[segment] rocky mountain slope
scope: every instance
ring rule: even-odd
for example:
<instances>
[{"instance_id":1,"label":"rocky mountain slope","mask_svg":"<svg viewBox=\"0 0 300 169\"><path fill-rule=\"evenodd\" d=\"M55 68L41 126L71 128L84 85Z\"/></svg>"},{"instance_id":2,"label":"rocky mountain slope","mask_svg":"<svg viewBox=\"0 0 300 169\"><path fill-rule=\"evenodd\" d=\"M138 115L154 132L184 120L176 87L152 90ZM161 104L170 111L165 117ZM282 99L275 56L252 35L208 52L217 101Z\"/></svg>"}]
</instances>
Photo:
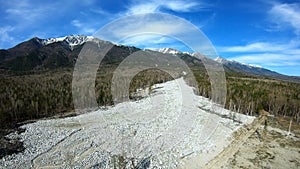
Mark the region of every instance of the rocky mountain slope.
<instances>
[{"instance_id":1,"label":"rocky mountain slope","mask_svg":"<svg viewBox=\"0 0 300 169\"><path fill-rule=\"evenodd\" d=\"M74 66L78 55L83 46L87 42L96 42L101 40L90 36L78 35L71 35L66 37L56 38L42 39L35 37L16 46L7 50L0 50L0 69L4 70L21 71L46 70ZM300 82L300 78L298 77L286 76L270 70L240 63L235 61L230 61L219 57L214 60L223 64L226 72L230 72L243 74L247 76L257 76L281 80L296 82ZM113 49L112 49L109 54L116 57L108 57L109 60L120 61L130 53L141 50L137 48L119 45L114 45ZM183 52L170 48L162 48L153 50L165 54L170 54L178 56L189 64L195 65L195 62L202 62L195 58L191 59L194 55L193 53Z\"/></svg>"},{"instance_id":2,"label":"rocky mountain slope","mask_svg":"<svg viewBox=\"0 0 300 169\"><path fill-rule=\"evenodd\" d=\"M33 38L14 47L9 49L0 51L0 76L1 94L0 103L0 125L5 125L14 126L17 122L55 115L61 113L69 112L74 109L71 89L73 68L79 54L84 44L91 42L103 42L101 40L81 35L77 36L72 35L66 37L45 39ZM272 114L278 114L292 116L296 119L300 119L299 112L300 97L299 88L298 78L282 75L265 69L242 64L233 61L217 58L216 61L222 63L225 69L227 90L226 108L246 114L253 114L257 113L259 109L269 110ZM198 84L193 85L199 88L198 94L207 98L212 98L211 85L210 78L201 60L197 59L193 53L183 52L169 48L159 49L155 51L146 49L142 50L138 48L114 44L109 42L105 42L113 46L103 59L98 69L95 87L97 100L98 105L112 105L111 84L113 72L124 59L130 55L137 53L142 56L152 55L157 57L157 61L161 59L172 58L171 61L175 58L183 60L192 72ZM139 72L136 79L130 84L130 92L134 92L136 89L173 79L170 75L156 69ZM178 75L184 73L174 69Z\"/></svg>"},{"instance_id":3,"label":"rocky mountain slope","mask_svg":"<svg viewBox=\"0 0 300 169\"><path fill-rule=\"evenodd\" d=\"M31 166L33 161L38 166L45 162L44 158L59 158L65 156L70 160L73 152L66 152L60 156L55 156L60 147L70 143L68 137L71 142L84 135L76 123L71 123L64 127L59 125L67 121L60 121L52 120L48 123L38 122L31 125L25 125L26 130L24 134L12 134L5 136L10 133L19 133L19 130L10 130L29 120L31 122L42 118L74 116L74 102L72 92L73 67L84 44L104 41L84 36L66 36L68 37L44 39L33 38L10 49L0 51L0 110L1 142L0 153L1 157L20 151L25 147L28 148L23 153L6 158L0 164L2 166L9 165L16 166L22 162L27 160L32 162L25 164ZM278 74L265 69L217 58L216 61L223 64L226 75L227 94L225 107L230 110L228 114L223 114L217 118L226 119L229 115L235 118L225 120L226 129L232 131L235 126L231 126L238 120L233 112L249 115L257 115L260 109L265 109L276 117L287 117L293 120L293 124L300 122L300 90L300 83L294 83L294 78ZM99 106L109 107L114 104L111 90L113 73L127 56L137 53L144 57L149 56L156 56L156 63L170 58L170 62L176 58L182 60L188 65L195 77L196 83L190 84L199 89L195 94L202 96L203 105L199 105L194 112L211 110L208 102L212 97L210 79L201 60L195 58L193 53L181 52L175 49L167 48L155 50L140 49L133 47L112 44L105 41L113 46L103 59L99 67L95 81L95 96ZM129 101L132 106L139 102L143 103L133 111L122 110L135 114L139 108L144 108L150 103L145 101L143 96L138 98L133 94L146 88L150 91L159 93L161 85L157 89L149 87L155 84L171 81L185 74L181 71L174 69L179 74L173 78L167 73L154 68L140 72L130 81ZM124 156L115 153L112 157L107 151L98 153L103 159L103 163L94 165L98 167L111 160L118 163L124 161ZM93 160L94 156L88 156L90 148L94 149L95 142L89 142L87 147L83 147L81 159ZM40 138L42 134L51 143L46 142L49 149L42 149L45 145L30 141ZM174 152L178 157L186 157L200 152L180 149L181 154ZM149 165L149 157L132 162L142 164ZM44 152L49 152L34 159L35 153ZM111 111L117 112L112 108L107 115L118 119ZM57 124L52 129L48 124ZM94 113L101 113L108 112L100 110ZM177 91L172 86L170 92ZM163 162L154 160L152 164ZM174 103L174 99L170 99L170 104ZM139 116L130 115L134 117L144 119ZM97 125L93 128L99 132ZM50 163L46 164L50 166L57 165ZM125 102L120 99L120 105ZM20 143L24 140L24 147ZM161 112L155 111L154 115ZM162 157L158 159L170 159ZM58 159L53 161L62 162ZM88 141L95 139L91 137ZM61 138L63 143L59 144ZM166 113L173 113L171 110ZM156 123L161 125L166 123ZM53 136L55 139L49 138Z\"/></svg>"},{"instance_id":4,"label":"rocky mountain slope","mask_svg":"<svg viewBox=\"0 0 300 169\"><path fill-rule=\"evenodd\" d=\"M252 76L256 76L267 77L276 79L281 80L285 80L295 82L300 82L300 78L299 77L289 76L283 75L274 71L269 70L264 68L252 65L245 64L234 61L227 60L223 58L219 57L214 59L216 60L215 61L222 63L229 73L230 72L236 72Z\"/></svg>"}]
</instances>

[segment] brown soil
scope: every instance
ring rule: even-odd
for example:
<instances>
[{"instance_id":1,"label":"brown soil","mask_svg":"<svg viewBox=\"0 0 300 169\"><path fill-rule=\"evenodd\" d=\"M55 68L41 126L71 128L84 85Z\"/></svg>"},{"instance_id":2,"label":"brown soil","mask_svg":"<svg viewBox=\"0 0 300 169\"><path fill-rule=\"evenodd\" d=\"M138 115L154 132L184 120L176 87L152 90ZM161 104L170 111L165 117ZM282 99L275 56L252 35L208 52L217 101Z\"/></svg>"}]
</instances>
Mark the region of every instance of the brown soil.
<instances>
[{"instance_id":1,"label":"brown soil","mask_svg":"<svg viewBox=\"0 0 300 169\"><path fill-rule=\"evenodd\" d=\"M289 168L300 168L300 139L298 134L299 132L299 125L295 124L292 127L293 136L288 136L286 131L280 130L276 127L284 128L288 128L289 123L289 119L277 118L279 119L273 119L268 123L272 125L266 128L262 127L258 130L258 133L254 133L249 138L239 149L237 153L235 153L233 157L228 160L226 165L222 167L225 168L275 168L280 168L284 169Z\"/></svg>"}]
</instances>

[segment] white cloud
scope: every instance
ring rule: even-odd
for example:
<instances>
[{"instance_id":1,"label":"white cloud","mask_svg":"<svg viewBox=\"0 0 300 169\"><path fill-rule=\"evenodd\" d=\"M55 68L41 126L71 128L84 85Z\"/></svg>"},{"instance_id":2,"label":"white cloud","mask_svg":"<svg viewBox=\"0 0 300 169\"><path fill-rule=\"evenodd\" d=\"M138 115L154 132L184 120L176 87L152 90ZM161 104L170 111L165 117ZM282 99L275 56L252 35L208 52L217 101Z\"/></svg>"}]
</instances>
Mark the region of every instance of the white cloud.
<instances>
[{"instance_id":1,"label":"white cloud","mask_svg":"<svg viewBox=\"0 0 300 169\"><path fill-rule=\"evenodd\" d=\"M233 60L244 63L262 65L263 67L268 66L300 66L300 53L293 55L286 54L268 53L258 53L260 54L256 54L240 55L228 58L229 60Z\"/></svg>"},{"instance_id":2,"label":"white cloud","mask_svg":"<svg viewBox=\"0 0 300 169\"><path fill-rule=\"evenodd\" d=\"M127 37L129 38L123 40L123 43L122 41L119 43L126 45L133 45L140 44L144 46L150 46L154 44L170 43L174 42L172 40L166 37L164 37L157 35L145 34L141 34L143 35L138 35L130 37Z\"/></svg>"},{"instance_id":3,"label":"white cloud","mask_svg":"<svg viewBox=\"0 0 300 169\"><path fill-rule=\"evenodd\" d=\"M296 36L297 35L300 35L300 4L295 4L297 3L292 4L282 3L284 4L277 3L276 2L268 13L272 22L276 23L276 24L275 28L277 29L286 27L287 24L292 27L295 31Z\"/></svg>"},{"instance_id":4,"label":"white cloud","mask_svg":"<svg viewBox=\"0 0 300 169\"><path fill-rule=\"evenodd\" d=\"M115 36L120 37L126 37L138 34L140 34L140 32L148 33L155 32L161 32L162 35L170 35L179 34L185 31L186 31L190 30L186 27L186 25L179 24L177 25L171 24L165 23L167 22L156 20L158 21L153 21L149 22L145 21L141 21L138 27L136 29L136 25L132 25L128 24L123 26L123 29L120 29L117 31L112 32L115 33Z\"/></svg>"},{"instance_id":5,"label":"white cloud","mask_svg":"<svg viewBox=\"0 0 300 169\"><path fill-rule=\"evenodd\" d=\"M181 43L175 39L173 39L170 37L152 34L137 34L139 35L132 36L122 40L122 41L118 42L121 44L131 46L137 46L137 43L140 48L148 49L152 49L166 47L176 48L177 46L178 50L181 50L183 48L182 44L178 44Z\"/></svg>"},{"instance_id":6,"label":"white cloud","mask_svg":"<svg viewBox=\"0 0 300 169\"><path fill-rule=\"evenodd\" d=\"M174 49L176 44L180 43L191 49L186 49L183 51L190 50L194 50L211 57L216 57L216 52L214 48L209 40L201 31L198 27L187 21L181 18L172 15L160 13L152 13L150 14L139 14L127 16L119 20L117 20L107 25L94 34L94 36L104 40L111 41L117 43L128 44L133 45L139 47L154 48L163 43L171 43L166 39L174 39L175 42ZM166 37L168 38L161 38Z\"/></svg>"},{"instance_id":7,"label":"white cloud","mask_svg":"<svg viewBox=\"0 0 300 169\"><path fill-rule=\"evenodd\" d=\"M279 44L268 42L258 42L242 46L221 47L219 48L221 52L231 55L228 59L237 61L243 63L258 65L260 65L263 67L274 67L272 68L281 67L293 67L300 66L300 50L298 49L299 45L299 41L293 40L288 43L284 44Z\"/></svg>"},{"instance_id":8,"label":"white cloud","mask_svg":"<svg viewBox=\"0 0 300 169\"><path fill-rule=\"evenodd\" d=\"M57 12L59 5L56 3L41 4L37 2L36 3L31 1L25 0L20 1L12 0L8 2L4 5L8 8L6 10L7 18L15 21L23 26L26 25L30 25L37 22L42 19L45 19L45 15L49 17L49 13L52 13Z\"/></svg>"},{"instance_id":9,"label":"white cloud","mask_svg":"<svg viewBox=\"0 0 300 169\"><path fill-rule=\"evenodd\" d=\"M78 27L82 27L83 24L78 20L72 20L71 23L73 26Z\"/></svg>"},{"instance_id":10,"label":"white cloud","mask_svg":"<svg viewBox=\"0 0 300 169\"><path fill-rule=\"evenodd\" d=\"M191 2L181 1L171 1L167 3L166 3L165 7L170 9L174 11L184 12L188 12L192 11L196 9L197 6L198 8L199 9L200 4L198 2L194 2L190 1Z\"/></svg>"},{"instance_id":11,"label":"white cloud","mask_svg":"<svg viewBox=\"0 0 300 169\"><path fill-rule=\"evenodd\" d=\"M192 28L186 25L182 24L184 22L179 18L175 19L172 17L160 17L159 13L164 13L169 10L176 12L180 12L184 13L205 10L211 7L210 5L205 3L201 1L191 0L192 1L177 0L169 1L153 0L145 1L131 0L126 10L118 14L119 17L134 16L139 16L145 15L146 16L142 19L133 19L121 18L127 22L120 23L115 27L110 27L103 37L104 32L100 37L104 39L117 43L121 43L127 45L132 45L149 48L154 48L162 44L171 44L170 38L174 37L179 35L180 36L184 34L189 35L183 39L199 39L203 38L203 43L201 43L191 40L194 46L197 43L199 44L197 48L200 49L204 49L204 44L202 44L207 42L207 40L202 34L195 38L195 36L192 32L200 28ZM150 13L159 15L156 17L149 17L144 14L149 14ZM178 43L173 43L175 48L178 44L182 40L176 40L172 39ZM169 38L164 38L166 35L171 37ZM206 47L205 51L206 51L211 48ZM156 35L158 31L160 36ZM179 48L183 48L180 45ZM209 45L205 44L207 46L211 46Z\"/></svg>"},{"instance_id":12,"label":"white cloud","mask_svg":"<svg viewBox=\"0 0 300 169\"><path fill-rule=\"evenodd\" d=\"M5 41L8 40L6 41L13 40L13 37L10 36L9 33L10 32L14 30L14 27L10 26L6 26L4 27L0 27L0 33L1 41Z\"/></svg>"},{"instance_id":13,"label":"white cloud","mask_svg":"<svg viewBox=\"0 0 300 169\"><path fill-rule=\"evenodd\" d=\"M21 0L23 1L15 0L11 0L9 1L1 1L1 5L3 9L5 9L2 13L2 17L4 21L4 24L1 29L2 34L1 35L1 40L5 43L1 43L1 47L8 48L6 47L11 47L17 43L21 42L27 39L32 37L28 36L35 33L39 29L38 25L42 22L48 19L48 17L52 17L53 13L57 14L60 6L57 2L53 2L44 4L39 1ZM13 25L13 33L12 31L9 25ZM6 33L3 33L3 30L6 30Z\"/></svg>"},{"instance_id":14,"label":"white cloud","mask_svg":"<svg viewBox=\"0 0 300 169\"><path fill-rule=\"evenodd\" d=\"M5 43L8 44L13 44L15 40L9 33L13 31L15 28L11 26L3 26L5 27L0 27L0 46L3 46L1 45Z\"/></svg>"},{"instance_id":15,"label":"white cloud","mask_svg":"<svg viewBox=\"0 0 300 169\"><path fill-rule=\"evenodd\" d=\"M109 17L109 15L113 15L113 14L99 7L95 8L91 8L90 11L96 14L102 15L106 15L104 16Z\"/></svg>"},{"instance_id":16,"label":"white cloud","mask_svg":"<svg viewBox=\"0 0 300 169\"><path fill-rule=\"evenodd\" d=\"M272 1L268 4L272 4L271 9L267 13L270 22L274 24L266 30L271 32L283 30L287 28L294 30L295 37L291 38L289 42L285 43L281 41L267 41L263 42L259 41L252 43L244 45L221 47L217 48L225 55L229 55L228 59L237 61L243 63L258 65L265 67L272 67L273 70L284 68L287 69L295 70L295 68L300 66L300 41L299 37L300 33L300 4L295 3L293 4L284 3L280 3ZM290 72L285 71L286 74ZM292 72L294 73L300 74L297 72Z\"/></svg>"},{"instance_id":17,"label":"white cloud","mask_svg":"<svg viewBox=\"0 0 300 169\"><path fill-rule=\"evenodd\" d=\"M148 15L138 14L140 15L130 16L122 19L109 25L106 29L101 31L103 36L104 36L109 40L114 41L120 39L124 39L135 36L143 34L148 35L152 33L159 32L162 36L166 35L170 36L175 35L179 35L184 33L187 34L195 29L195 28L185 24L182 19L170 15L166 15L156 14ZM145 41L147 37L151 38L149 40L154 37L148 36L143 36Z\"/></svg>"},{"instance_id":18,"label":"white cloud","mask_svg":"<svg viewBox=\"0 0 300 169\"><path fill-rule=\"evenodd\" d=\"M292 42L288 44L277 44L266 42L258 42L254 43L248 44L244 46L238 46L222 47L218 48L223 52L280 52L284 50L287 50L292 49L296 47L296 44L293 42Z\"/></svg>"},{"instance_id":19,"label":"white cloud","mask_svg":"<svg viewBox=\"0 0 300 169\"><path fill-rule=\"evenodd\" d=\"M95 33L96 30L95 29L88 26L87 25L89 24L85 24L81 22L78 20L73 20L72 19L71 24L79 29L80 34L91 34Z\"/></svg>"},{"instance_id":20,"label":"white cloud","mask_svg":"<svg viewBox=\"0 0 300 169\"><path fill-rule=\"evenodd\" d=\"M96 0L81 0L79 1L85 5L90 5L94 4Z\"/></svg>"},{"instance_id":21,"label":"white cloud","mask_svg":"<svg viewBox=\"0 0 300 169\"><path fill-rule=\"evenodd\" d=\"M233 60L238 60L243 62L247 61L252 62L271 62L275 60L278 61L285 61L296 60L300 60L300 56L298 55L289 55L279 54L267 53L264 53L260 54L255 54L243 55L229 58Z\"/></svg>"},{"instance_id":22,"label":"white cloud","mask_svg":"<svg viewBox=\"0 0 300 169\"><path fill-rule=\"evenodd\" d=\"M128 13L129 15L134 14L149 13L156 12L160 12L163 8L171 10L178 12L190 12L196 10L200 9L198 8L203 8L202 5L204 6L205 5L201 4L198 2L189 1L189 2L181 0L169 1L153 0L149 0L151 1L139 3L135 1L132 2L132 5L128 7L127 15Z\"/></svg>"}]
</instances>

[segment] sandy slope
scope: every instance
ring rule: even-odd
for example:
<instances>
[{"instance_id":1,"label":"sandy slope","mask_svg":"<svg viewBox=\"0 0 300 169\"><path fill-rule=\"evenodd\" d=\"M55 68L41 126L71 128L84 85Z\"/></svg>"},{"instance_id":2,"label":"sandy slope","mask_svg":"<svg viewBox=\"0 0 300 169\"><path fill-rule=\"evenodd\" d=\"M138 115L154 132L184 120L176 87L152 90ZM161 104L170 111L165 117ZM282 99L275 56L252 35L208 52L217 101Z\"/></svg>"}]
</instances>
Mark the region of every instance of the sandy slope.
<instances>
[{"instance_id":1,"label":"sandy slope","mask_svg":"<svg viewBox=\"0 0 300 169\"><path fill-rule=\"evenodd\" d=\"M300 138L292 136L287 136L287 132L277 128L267 127L265 130L262 126L258 131L261 136L260 140L255 132L242 146L240 146L238 151L224 164L223 168L250 168L261 168L294 169L300 168Z\"/></svg>"}]
</instances>

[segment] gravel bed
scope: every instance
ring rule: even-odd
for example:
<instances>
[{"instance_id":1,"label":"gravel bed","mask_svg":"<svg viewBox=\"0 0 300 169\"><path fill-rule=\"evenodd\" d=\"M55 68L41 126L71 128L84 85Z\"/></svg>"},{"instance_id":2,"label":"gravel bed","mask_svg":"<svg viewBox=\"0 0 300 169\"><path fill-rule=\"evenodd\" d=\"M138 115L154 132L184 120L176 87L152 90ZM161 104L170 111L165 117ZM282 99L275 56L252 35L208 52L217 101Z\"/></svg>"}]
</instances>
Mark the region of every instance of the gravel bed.
<instances>
[{"instance_id":1,"label":"gravel bed","mask_svg":"<svg viewBox=\"0 0 300 169\"><path fill-rule=\"evenodd\" d=\"M184 166L184 160L195 156L201 154L205 156L202 162L206 162L215 156L232 141L232 133L244 124L251 123L254 117L247 116L235 113L224 109L219 105L214 104L208 99L198 96L193 93L193 88L187 85L184 80L182 78L153 86L153 93L147 97L137 101L125 102L109 108L105 110L99 110L88 113L62 119L42 120L22 126L26 131L20 134L12 133L6 137L12 138L19 138L24 142L25 151L5 157L0 160L0 168L85 168L112 168L115 166L129 168L135 167L144 168L176 168L180 166ZM234 116L235 120L231 119Z\"/></svg>"}]
</instances>

